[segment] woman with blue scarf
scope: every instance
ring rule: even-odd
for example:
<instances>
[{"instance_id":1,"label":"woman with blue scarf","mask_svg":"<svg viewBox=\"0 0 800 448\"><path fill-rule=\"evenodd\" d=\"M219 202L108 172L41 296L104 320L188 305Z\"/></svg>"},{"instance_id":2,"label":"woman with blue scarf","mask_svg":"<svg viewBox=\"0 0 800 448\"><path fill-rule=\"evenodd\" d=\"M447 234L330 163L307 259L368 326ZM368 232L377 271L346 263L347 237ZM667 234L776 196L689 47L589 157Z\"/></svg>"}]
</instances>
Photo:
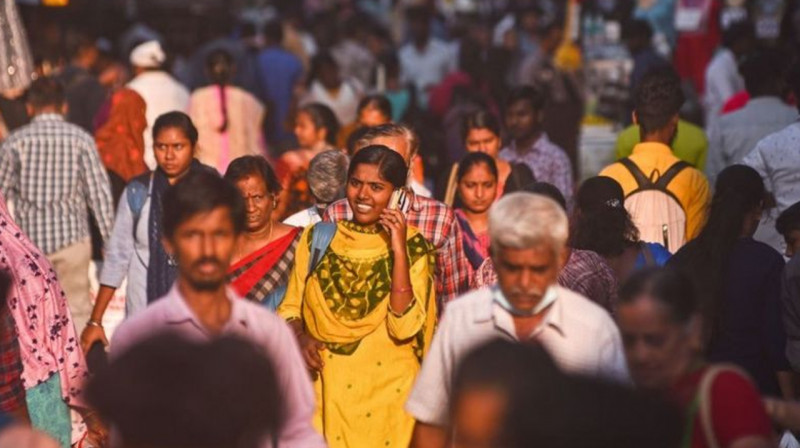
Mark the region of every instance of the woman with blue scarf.
<instances>
[{"instance_id":1,"label":"woman with blue scarf","mask_svg":"<svg viewBox=\"0 0 800 448\"><path fill-rule=\"evenodd\" d=\"M213 170L194 159L198 135L197 130L189 117L181 112L170 112L159 116L153 127L154 153L158 166L156 170L132 179L126 188L118 207L112 235L106 250L105 259L100 279L101 285L91 318L81 336L81 346L86 353L97 340L109 344L102 324L102 317L116 290L127 276L126 305L126 317L131 316L168 292L177 275L176 265L166 253L161 243L162 196L166 190L190 172L204 169Z\"/></svg>"}]
</instances>

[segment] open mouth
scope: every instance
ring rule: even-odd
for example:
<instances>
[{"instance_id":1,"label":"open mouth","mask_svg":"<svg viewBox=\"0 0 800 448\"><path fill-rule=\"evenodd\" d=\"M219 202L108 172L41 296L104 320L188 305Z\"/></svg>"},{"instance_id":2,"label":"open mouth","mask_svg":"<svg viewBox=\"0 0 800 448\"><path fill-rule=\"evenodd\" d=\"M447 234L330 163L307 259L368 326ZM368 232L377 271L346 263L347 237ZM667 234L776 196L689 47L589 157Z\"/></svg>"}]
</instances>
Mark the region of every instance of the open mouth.
<instances>
[{"instance_id":1,"label":"open mouth","mask_svg":"<svg viewBox=\"0 0 800 448\"><path fill-rule=\"evenodd\" d=\"M368 213L371 211L373 207L369 205L365 204L356 204L356 211L360 212L361 213Z\"/></svg>"}]
</instances>

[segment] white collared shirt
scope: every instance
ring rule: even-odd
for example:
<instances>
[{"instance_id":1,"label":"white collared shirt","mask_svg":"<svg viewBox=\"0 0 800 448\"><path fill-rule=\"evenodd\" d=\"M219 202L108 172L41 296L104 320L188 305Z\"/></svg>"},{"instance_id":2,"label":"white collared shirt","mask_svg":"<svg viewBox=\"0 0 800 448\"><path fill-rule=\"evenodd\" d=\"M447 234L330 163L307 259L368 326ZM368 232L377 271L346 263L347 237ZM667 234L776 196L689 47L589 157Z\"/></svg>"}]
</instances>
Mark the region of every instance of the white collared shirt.
<instances>
[{"instance_id":1,"label":"white collared shirt","mask_svg":"<svg viewBox=\"0 0 800 448\"><path fill-rule=\"evenodd\" d=\"M406 405L406 410L421 422L446 427L448 420L449 398L457 365L468 352L486 342L498 338L514 341L521 341L517 336L512 315L497 304L493 297L493 288L484 288L472 292L448 304L447 312L441 322ZM557 287L558 298L549 309L542 323L530 337L543 345L561 368L568 372L598 376L627 383L629 378L620 335L615 324L607 312L597 305L576 293L561 287Z\"/></svg>"}]
</instances>

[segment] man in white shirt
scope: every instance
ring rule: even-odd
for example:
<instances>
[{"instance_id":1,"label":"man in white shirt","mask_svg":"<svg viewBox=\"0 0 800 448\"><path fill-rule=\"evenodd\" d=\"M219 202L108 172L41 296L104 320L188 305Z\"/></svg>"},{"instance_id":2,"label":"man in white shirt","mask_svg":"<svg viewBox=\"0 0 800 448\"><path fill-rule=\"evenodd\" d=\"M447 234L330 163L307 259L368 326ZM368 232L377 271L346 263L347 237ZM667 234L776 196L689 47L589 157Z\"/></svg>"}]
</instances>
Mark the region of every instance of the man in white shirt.
<instances>
[{"instance_id":1,"label":"man in white shirt","mask_svg":"<svg viewBox=\"0 0 800 448\"><path fill-rule=\"evenodd\" d=\"M744 81L738 71L738 59L752 50L755 44L754 30L750 22L741 22L731 25L723 34L723 47L718 50L706 69L705 78L705 85L704 104L706 112L706 129L708 129L717 118L726 102L735 94L745 89Z\"/></svg>"},{"instance_id":2,"label":"man in white shirt","mask_svg":"<svg viewBox=\"0 0 800 448\"><path fill-rule=\"evenodd\" d=\"M462 357L477 345L495 338L524 342L533 341L542 344L563 370L627 382L629 377L619 333L611 317L602 308L578 294L557 286L557 277L565 262L568 231L567 217L561 206L549 198L529 193L514 193L499 200L490 211L489 226L493 260L498 274L498 287L474 291L449 304L406 405L406 409L417 421L414 437L416 448L444 448L448 439L450 396L455 370Z\"/></svg>"},{"instance_id":3,"label":"man in white shirt","mask_svg":"<svg viewBox=\"0 0 800 448\"><path fill-rule=\"evenodd\" d=\"M137 92L144 100L146 104L146 113L147 127L144 132L144 161L151 170L155 169L157 165L153 152L152 126L160 115L173 111L188 112L190 96L189 91L162 68L166 60L166 56L159 42L154 40L141 44L133 49L130 55L130 61L136 76L128 83L127 87Z\"/></svg>"},{"instance_id":4,"label":"man in white shirt","mask_svg":"<svg viewBox=\"0 0 800 448\"><path fill-rule=\"evenodd\" d=\"M400 48L398 54L403 82L409 82L414 85L419 103L423 108L427 108L428 90L442 81L447 75L455 70L457 61L456 54L451 46L431 36L430 12L427 6L412 6L407 9L406 15L411 36L411 41Z\"/></svg>"},{"instance_id":5,"label":"man in white shirt","mask_svg":"<svg viewBox=\"0 0 800 448\"><path fill-rule=\"evenodd\" d=\"M760 140L768 135L779 131L799 118L797 110L783 101L786 73L784 56L775 50L765 50L747 57L740 66L740 71L745 80L745 85L750 98L745 107L717 118L708 129L709 149L706 170L710 182L713 183L716 176L721 170L731 165L739 163L749 154Z\"/></svg>"},{"instance_id":6,"label":"man in white shirt","mask_svg":"<svg viewBox=\"0 0 800 448\"><path fill-rule=\"evenodd\" d=\"M755 145L755 149L744 158L741 163L752 167L762 176L766 189L774 195L776 202L776 207L766 213L755 236L757 240L767 243L781 253L785 253L786 247L785 242L775 229L775 225L778 215L800 200L800 129L800 121L796 121L779 131L765 137ZM800 68L795 67L786 78L791 84L795 96L800 95Z\"/></svg>"}]
</instances>

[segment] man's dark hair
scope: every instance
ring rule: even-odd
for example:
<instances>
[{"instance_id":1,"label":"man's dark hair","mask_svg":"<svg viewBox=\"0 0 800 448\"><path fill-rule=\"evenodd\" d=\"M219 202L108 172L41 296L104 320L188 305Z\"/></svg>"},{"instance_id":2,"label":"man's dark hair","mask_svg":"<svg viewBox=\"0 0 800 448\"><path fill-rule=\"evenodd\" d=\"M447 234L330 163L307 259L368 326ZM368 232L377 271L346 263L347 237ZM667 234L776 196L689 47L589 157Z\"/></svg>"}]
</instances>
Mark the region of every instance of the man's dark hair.
<instances>
[{"instance_id":1,"label":"man's dark hair","mask_svg":"<svg viewBox=\"0 0 800 448\"><path fill-rule=\"evenodd\" d=\"M264 35L266 39L270 41L271 44L275 44L279 45L282 44L284 37L283 27L282 23L278 20L269 20L264 26Z\"/></svg>"},{"instance_id":2,"label":"man's dark hair","mask_svg":"<svg viewBox=\"0 0 800 448\"><path fill-rule=\"evenodd\" d=\"M59 107L65 103L65 95L63 85L52 77L43 77L34 81L30 86L26 95L26 102L34 108L39 109L50 106Z\"/></svg>"},{"instance_id":3,"label":"man's dark hair","mask_svg":"<svg viewBox=\"0 0 800 448\"><path fill-rule=\"evenodd\" d=\"M247 155L233 160L228 167L224 176L224 179L233 184L247 177L254 176L261 178L264 182L268 193L273 194L278 194L282 188L277 176L267 160L263 156Z\"/></svg>"},{"instance_id":4,"label":"man's dark hair","mask_svg":"<svg viewBox=\"0 0 800 448\"><path fill-rule=\"evenodd\" d=\"M163 209L162 226L164 234L167 238L172 238L177 227L197 214L210 212L220 207L225 207L229 209L231 219L236 233L240 234L244 229L246 216L244 203L240 193L231 183L226 181L215 173L205 169L201 169L194 172L189 172L185 177L169 188L164 194L162 204Z\"/></svg>"},{"instance_id":5,"label":"man's dark hair","mask_svg":"<svg viewBox=\"0 0 800 448\"><path fill-rule=\"evenodd\" d=\"M780 51L773 49L766 49L747 55L743 58L739 66L739 71L744 79L746 89L751 98L766 95L780 95L783 84L786 74L786 60L783 56Z\"/></svg>"},{"instance_id":6,"label":"man's dark hair","mask_svg":"<svg viewBox=\"0 0 800 448\"><path fill-rule=\"evenodd\" d=\"M794 230L800 230L800 202L797 202L780 214L776 222L776 228L779 233L784 236Z\"/></svg>"},{"instance_id":7,"label":"man's dark hair","mask_svg":"<svg viewBox=\"0 0 800 448\"><path fill-rule=\"evenodd\" d=\"M677 115L685 100L680 79L676 73L670 67L659 67L646 73L636 88L634 95L634 108L638 123L641 128L643 135L662 129Z\"/></svg>"},{"instance_id":8,"label":"man's dark hair","mask_svg":"<svg viewBox=\"0 0 800 448\"><path fill-rule=\"evenodd\" d=\"M152 129L152 136L154 141L163 129L172 128L176 128L181 130L186 138L189 140L192 146L196 145L199 136L198 131L188 115L179 111L173 111L160 115L156 120Z\"/></svg>"},{"instance_id":9,"label":"man's dark hair","mask_svg":"<svg viewBox=\"0 0 800 448\"><path fill-rule=\"evenodd\" d=\"M524 85L512 89L507 98L506 106L507 108L520 101L527 101L535 111L542 111L546 103L547 97L546 93L536 86L530 85Z\"/></svg>"},{"instance_id":10,"label":"man's dark hair","mask_svg":"<svg viewBox=\"0 0 800 448\"><path fill-rule=\"evenodd\" d=\"M162 448L192 447L211 448L255 448L262 445L265 438L279 433L283 422L284 402L278 386L275 366L260 350L247 341L226 336L206 343L191 342L173 334L161 334L133 346L92 378L86 390L88 400L104 419L112 424L126 444Z\"/></svg>"}]
</instances>

